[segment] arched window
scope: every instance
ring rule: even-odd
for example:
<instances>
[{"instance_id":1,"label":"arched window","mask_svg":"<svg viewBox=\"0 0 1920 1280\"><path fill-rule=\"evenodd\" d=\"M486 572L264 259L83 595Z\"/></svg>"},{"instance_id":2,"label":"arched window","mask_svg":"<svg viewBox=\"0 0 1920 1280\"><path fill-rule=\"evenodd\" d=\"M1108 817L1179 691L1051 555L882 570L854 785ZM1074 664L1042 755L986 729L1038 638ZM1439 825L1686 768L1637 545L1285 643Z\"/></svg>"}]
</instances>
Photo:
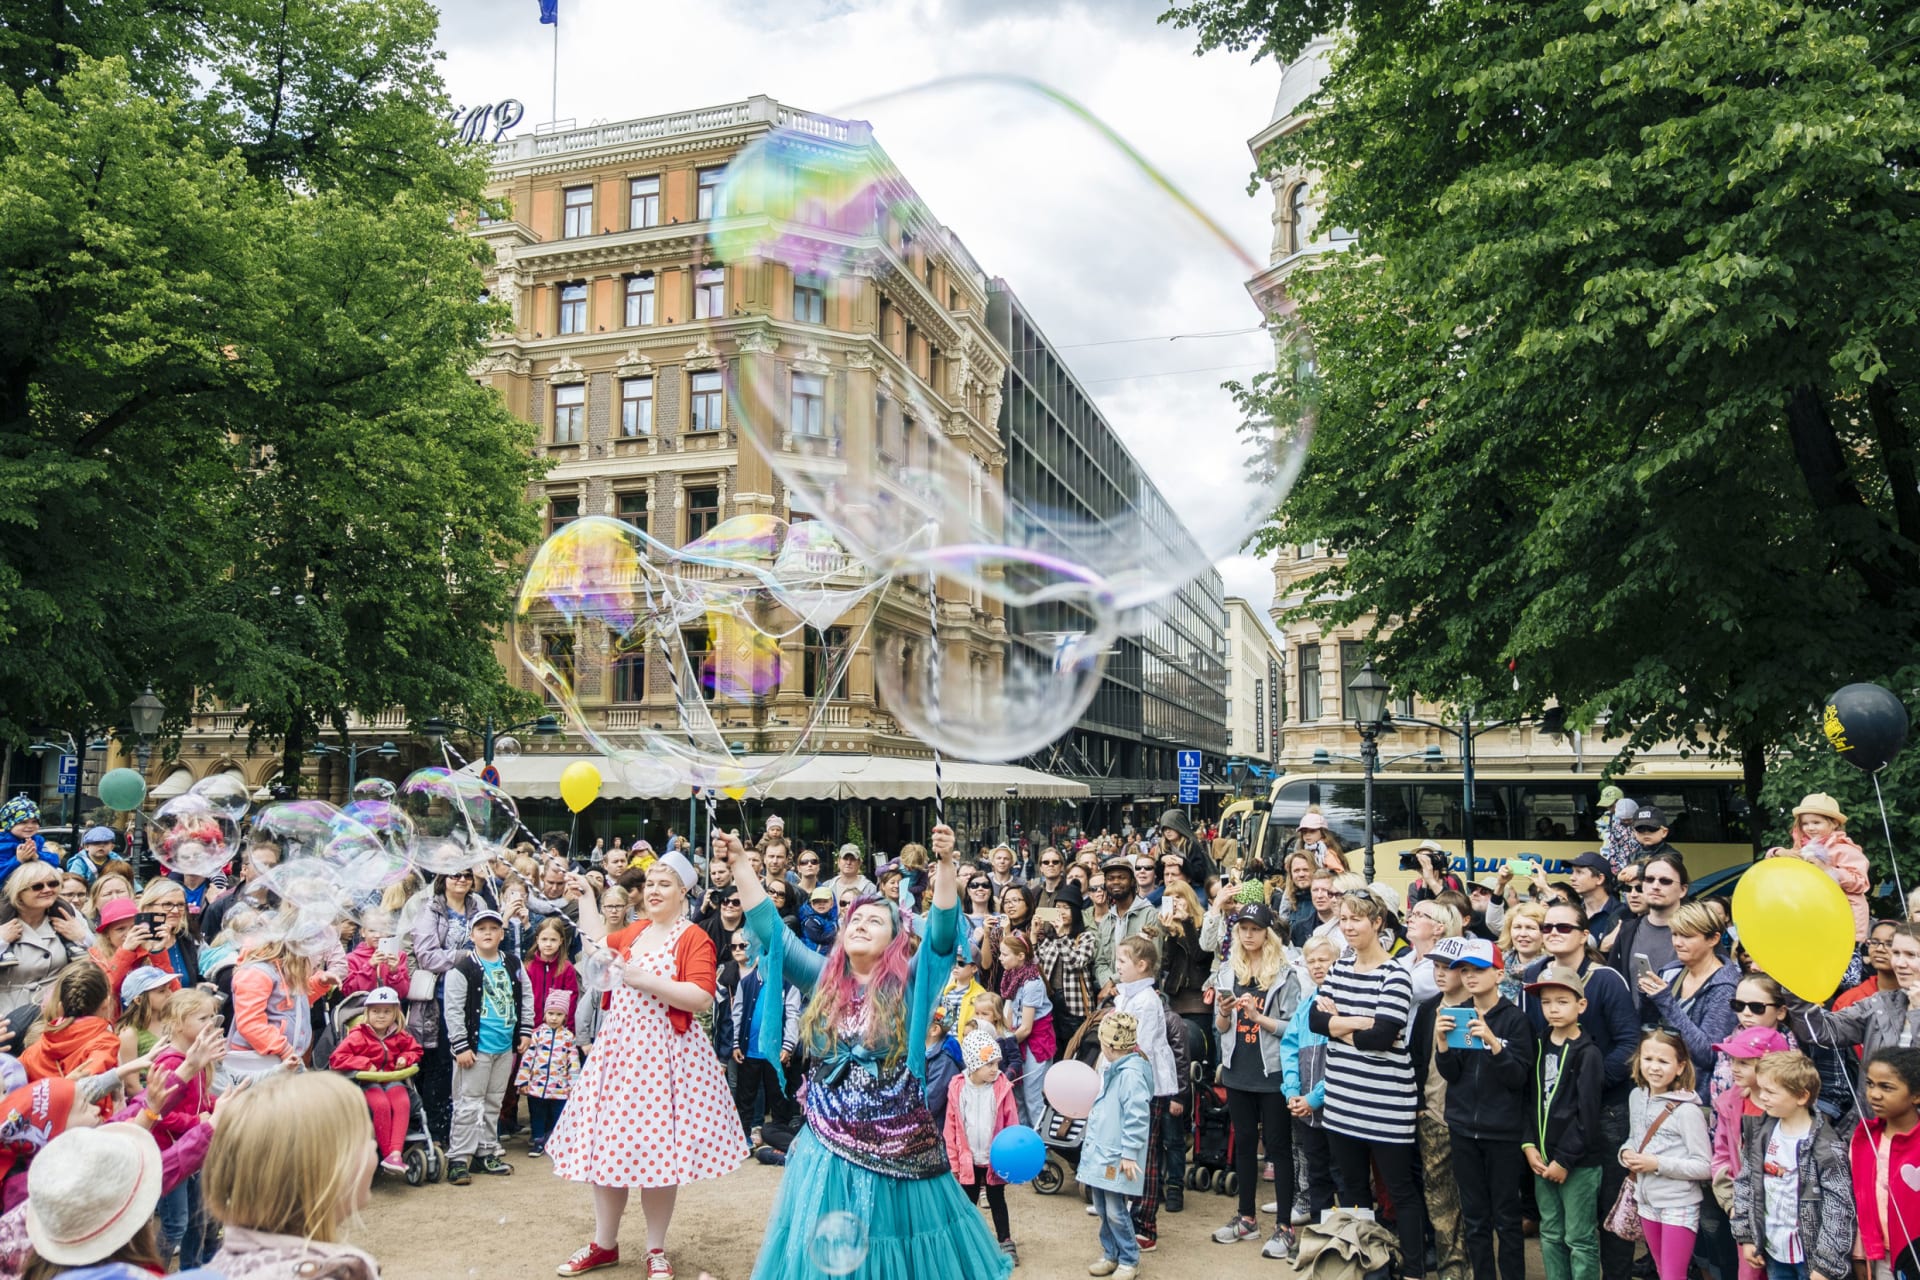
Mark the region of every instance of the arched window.
<instances>
[{"instance_id":1,"label":"arched window","mask_svg":"<svg viewBox=\"0 0 1920 1280\"><path fill-rule=\"evenodd\" d=\"M1291 251L1297 253L1306 250L1311 235L1313 214L1310 182L1303 179L1294 184L1289 193L1289 221L1291 229Z\"/></svg>"}]
</instances>

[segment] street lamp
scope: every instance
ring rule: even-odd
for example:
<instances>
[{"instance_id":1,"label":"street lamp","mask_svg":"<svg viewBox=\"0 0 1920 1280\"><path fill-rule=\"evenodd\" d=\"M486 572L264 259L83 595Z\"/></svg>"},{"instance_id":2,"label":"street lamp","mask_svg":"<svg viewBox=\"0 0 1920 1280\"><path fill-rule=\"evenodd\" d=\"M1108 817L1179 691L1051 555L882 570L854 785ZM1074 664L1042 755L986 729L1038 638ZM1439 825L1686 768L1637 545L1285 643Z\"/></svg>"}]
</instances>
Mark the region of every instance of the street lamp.
<instances>
[{"instance_id":1,"label":"street lamp","mask_svg":"<svg viewBox=\"0 0 1920 1280\"><path fill-rule=\"evenodd\" d=\"M396 758L400 753L394 743L386 741L379 744L355 748L350 745L344 747L318 743L309 749L309 753L317 757L340 756L347 761L347 797L350 802L357 779L357 767L359 758L366 755L376 755L382 758Z\"/></svg>"},{"instance_id":2,"label":"street lamp","mask_svg":"<svg viewBox=\"0 0 1920 1280\"><path fill-rule=\"evenodd\" d=\"M1374 822L1374 775L1378 760L1377 736L1381 728L1391 686L1375 672L1369 659L1347 686L1348 702L1362 740L1361 753L1364 781L1365 831L1364 876L1370 884L1375 875Z\"/></svg>"},{"instance_id":3,"label":"street lamp","mask_svg":"<svg viewBox=\"0 0 1920 1280\"><path fill-rule=\"evenodd\" d=\"M531 728L537 736L550 737L561 735L562 730L556 717L551 714L543 714L531 720L513 723L496 727L492 715L488 716L482 726L476 727L448 720L439 716L430 716L421 722L420 733L431 740L443 739L455 731L481 734L483 741L483 765L491 765L495 757L495 750L498 738L518 730Z\"/></svg>"},{"instance_id":4,"label":"street lamp","mask_svg":"<svg viewBox=\"0 0 1920 1280\"><path fill-rule=\"evenodd\" d=\"M142 694L133 701L128 710L129 721L137 738L137 761L142 780L146 778L150 761L151 743L165 719L166 710L149 685ZM145 834L137 813L130 824L136 876L140 869L141 857L145 847Z\"/></svg>"}]
</instances>

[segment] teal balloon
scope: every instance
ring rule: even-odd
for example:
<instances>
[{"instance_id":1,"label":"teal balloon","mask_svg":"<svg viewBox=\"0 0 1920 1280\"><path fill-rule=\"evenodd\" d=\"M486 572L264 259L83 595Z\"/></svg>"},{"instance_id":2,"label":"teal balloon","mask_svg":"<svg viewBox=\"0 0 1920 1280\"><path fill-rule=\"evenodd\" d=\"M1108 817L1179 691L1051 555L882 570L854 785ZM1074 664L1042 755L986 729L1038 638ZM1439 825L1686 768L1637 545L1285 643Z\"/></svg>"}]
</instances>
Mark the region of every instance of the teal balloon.
<instances>
[{"instance_id":1,"label":"teal balloon","mask_svg":"<svg viewBox=\"0 0 1920 1280\"><path fill-rule=\"evenodd\" d=\"M108 807L121 812L128 812L140 808L146 797L147 789L144 777L136 770L129 768L117 768L106 773L99 782L98 791L101 802Z\"/></svg>"}]
</instances>

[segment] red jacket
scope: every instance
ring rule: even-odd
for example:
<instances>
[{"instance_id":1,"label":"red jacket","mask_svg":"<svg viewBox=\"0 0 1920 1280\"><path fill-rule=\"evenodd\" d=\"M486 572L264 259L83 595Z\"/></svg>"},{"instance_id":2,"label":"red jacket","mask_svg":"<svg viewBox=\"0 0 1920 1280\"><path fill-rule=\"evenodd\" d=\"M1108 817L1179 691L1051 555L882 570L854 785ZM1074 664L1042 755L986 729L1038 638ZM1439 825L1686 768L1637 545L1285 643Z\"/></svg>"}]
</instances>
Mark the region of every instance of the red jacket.
<instances>
[{"instance_id":1,"label":"red jacket","mask_svg":"<svg viewBox=\"0 0 1920 1280\"><path fill-rule=\"evenodd\" d=\"M1887 1211L1883 1217L1880 1206L1877 1147L1888 1138L1886 1122L1871 1118L1856 1125L1849 1150L1858 1229L1863 1257L1872 1261L1893 1260L1914 1238L1913 1231L1920 1231L1920 1183L1920 1127L1904 1135L1892 1135L1888 1150Z\"/></svg>"},{"instance_id":2,"label":"red jacket","mask_svg":"<svg viewBox=\"0 0 1920 1280\"><path fill-rule=\"evenodd\" d=\"M332 1051L329 1061L330 1069L351 1073L364 1071L389 1072L417 1064L423 1058L424 1050L403 1027L397 1025L383 1038L364 1020L354 1026Z\"/></svg>"},{"instance_id":3,"label":"red jacket","mask_svg":"<svg viewBox=\"0 0 1920 1280\"><path fill-rule=\"evenodd\" d=\"M563 959L552 966L535 955L529 955L526 961L525 969L531 988L535 1018L543 1021L547 998L551 991L564 991L568 996L566 1026L575 1028L580 996L578 971Z\"/></svg>"},{"instance_id":4,"label":"red jacket","mask_svg":"<svg viewBox=\"0 0 1920 1280\"><path fill-rule=\"evenodd\" d=\"M347 973L339 989L344 994L370 992L380 986L390 987L405 999L410 983L410 966L404 954L376 959L374 942L370 939L363 942L346 957Z\"/></svg>"},{"instance_id":5,"label":"red jacket","mask_svg":"<svg viewBox=\"0 0 1920 1280\"><path fill-rule=\"evenodd\" d=\"M711 995L717 990L717 950L707 932L689 924L673 944L676 980L695 984ZM643 918L606 938L607 945L625 960L631 958L631 947L652 922ZM693 1024L693 1015L688 1011L669 1007L667 1011L669 1021L676 1034L685 1035Z\"/></svg>"},{"instance_id":6,"label":"red jacket","mask_svg":"<svg viewBox=\"0 0 1920 1280\"><path fill-rule=\"evenodd\" d=\"M973 1152L968 1143L963 1116L962 1094L968 1083L966 1075L956 1074L948 1086L948 1102L944 1124L946 1149L955 1178L961 1185L974 1186L976 1166L986 1166L988 1185L1004 1185L1005 1180L992 1171L989 1152ZM1002 1131L1019 1123L1012 1087L1004 1072L996 1077L994 1084L995 1111L994 1130L996 1136Z\"/></svg>"},{"instance_id":7,"label":"red jacket","mask_svg":"<svg viewBox=\"0 0 1920 1280\"><path fill-rule=\"evenodd\" d=\"M120 1051L119 1036L105 1019L92 1016L49 1022L40 1039L21 1053L19 1059L30 1081L52 1077L78 1078L112 1072L118 1064Z\"/></svg>"}]
</instances>

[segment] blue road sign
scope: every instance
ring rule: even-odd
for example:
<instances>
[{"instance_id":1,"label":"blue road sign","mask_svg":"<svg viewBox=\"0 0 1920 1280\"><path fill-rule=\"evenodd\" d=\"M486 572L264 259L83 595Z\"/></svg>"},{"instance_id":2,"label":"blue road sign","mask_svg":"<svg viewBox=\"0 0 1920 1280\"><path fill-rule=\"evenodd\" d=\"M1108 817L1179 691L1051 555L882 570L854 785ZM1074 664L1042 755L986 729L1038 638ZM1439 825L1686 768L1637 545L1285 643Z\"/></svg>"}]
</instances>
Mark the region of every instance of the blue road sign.
<instances>
[{"instance_id":1,"label":"blue road sign","mask_svg":"<svg viewBox=\"0 0 1920 1280\"><path fill-rule=\"evenodd\" d=\"M1184 775L1180 782L1178 790L1178 803L1182 805L1193 805L1199 803L1199 789L1197 777L1190 779Z\"/></svg>"},{"instance_id":2,"label":"blue road sign","mask_svg":"<svg viewBox=\"0 0 1920 1280\"><path fill-rule=\"evenodd\" d=\"M1198 773L1201 767L1202 752L1197 750L1179 750L1177 754L1177 768L1182 773Z\"/></svg>"},{"instance_id":3,"label":"blue road sign","mask_svg":"<svg viewBox=\"0 0 1920 1280\"><path fill-rule=\"evenodd\" d=\"M74 795L78 789L80 769L80 760L77 755L63 754L59 760L58 785L57 792L61 795Z\"/></svg>"}]
</instances>

